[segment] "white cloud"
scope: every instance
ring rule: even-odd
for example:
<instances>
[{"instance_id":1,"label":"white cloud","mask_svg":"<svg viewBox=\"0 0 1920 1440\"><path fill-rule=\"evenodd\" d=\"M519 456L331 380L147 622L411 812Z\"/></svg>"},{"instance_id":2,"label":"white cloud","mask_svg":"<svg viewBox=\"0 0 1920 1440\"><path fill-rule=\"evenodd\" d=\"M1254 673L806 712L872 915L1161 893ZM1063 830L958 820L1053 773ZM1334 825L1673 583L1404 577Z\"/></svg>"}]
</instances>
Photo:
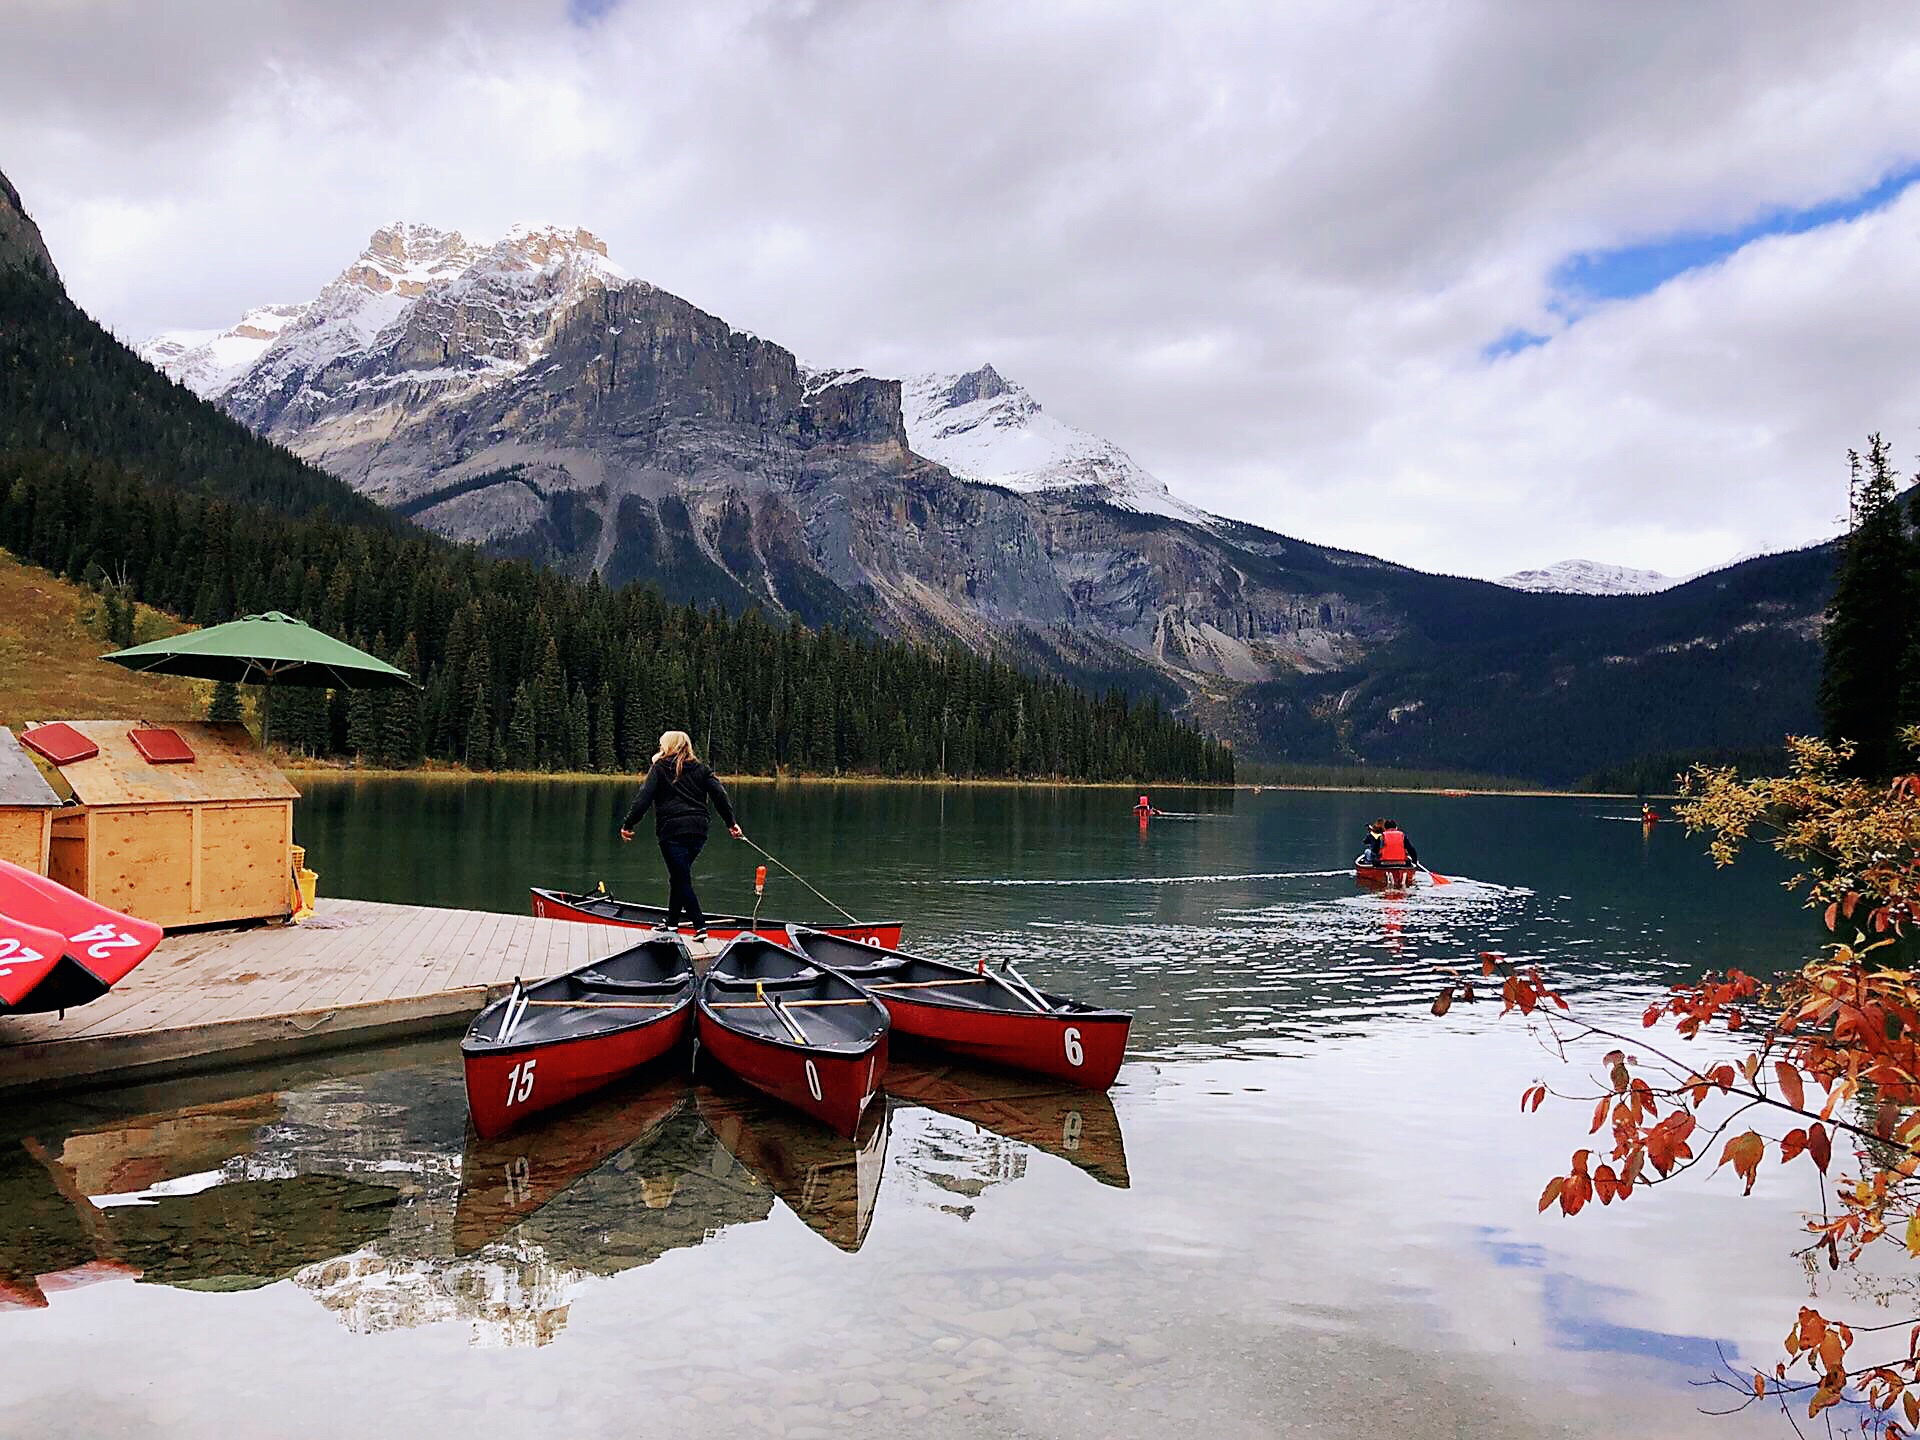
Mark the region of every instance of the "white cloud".
<instances>
[{"instance_id":1,"label":"white cloud","mask_svg":"<svg viewBox=\"0 0 1920 1440\"><path fill-rule=\"evenodd\" d=\"M1920 366L1909 354L1920 271L1914 206L1755 246L1722 266L1564 324L1548 310L1550 271L1568 255L1854 194L1920 153L1920 47L1898 6L1785 4L1234 6L797 3L625 4L582 29L560 3L416 6L253 0L170 8L15 0L6 17L13 101L0 116L0 165L23 190L76 297L123 334L228 323L251 304L311 296L382 223L402 215L491 235L524 218L586 223L628 268L815 361L907 370L995 361L1064 418L1115 439L1192 500L1294 533L1441 569L1489 574L1575 555L1676 571L1826 533L1839 507L1842 453L1873 427L1908 435ZM1547 345L1488 362L1482 348L1516 325L1552 335Z\"/></svg>"}]
</instances>

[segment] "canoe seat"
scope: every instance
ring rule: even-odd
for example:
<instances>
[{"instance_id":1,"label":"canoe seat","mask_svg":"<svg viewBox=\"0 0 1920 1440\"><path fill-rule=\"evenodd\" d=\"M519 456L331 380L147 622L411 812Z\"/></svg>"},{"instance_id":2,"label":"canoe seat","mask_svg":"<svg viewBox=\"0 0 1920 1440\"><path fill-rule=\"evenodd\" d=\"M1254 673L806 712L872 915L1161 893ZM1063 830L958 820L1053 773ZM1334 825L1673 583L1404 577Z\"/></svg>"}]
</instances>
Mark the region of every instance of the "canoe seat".
<instances>
[{"instance_id":1,"label":"canoe seat","mask_svg":"<svg viewBox=\"0 0 1920 1440\"><path fill-rule=\"evenodd\" d=\"M690 972L683 972L677 976L661 980L618 979L596 971L587 971L576 976L582 985L590 990L627 994L640 994L667 993L683 988L690 980Z\"/></svg>"},{"instance_id":2,"label":"canoe seat","mask_svg":"<svg viewBox=\"0 0 1920 1440\"><path fill-rule=\"evenodd\" d=\"M779 991L809 988L822 978L823 972L810 966L789 976L761 979L743 977L716 969L709 972L708 979L713 985L732 990L753 990L757 985L768 991Z\"/></svg>"}]
</instances>

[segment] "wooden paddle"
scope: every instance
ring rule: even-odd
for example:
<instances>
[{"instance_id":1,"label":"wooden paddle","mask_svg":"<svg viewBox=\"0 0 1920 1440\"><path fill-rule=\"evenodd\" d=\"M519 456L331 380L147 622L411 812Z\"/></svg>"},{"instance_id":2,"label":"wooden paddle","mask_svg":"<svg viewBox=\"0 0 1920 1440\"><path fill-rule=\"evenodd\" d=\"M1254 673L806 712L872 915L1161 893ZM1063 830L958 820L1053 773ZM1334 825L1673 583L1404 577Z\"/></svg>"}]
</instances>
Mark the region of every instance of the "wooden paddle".
<instances>
[{"instance_id":1,"label":"wooden paddle","mask_svg":"<svg viewBox=\"0 0 1920 1440\"><path fill-rule=\"evenodd\" d=\"M811 1045L810 1039L798 1023L788 1012L778 997L767 995L761 982L755 981L756 1000L764 1004L779 1018L796 1041L804 1045Z\"/></svg>"}]
</instances>

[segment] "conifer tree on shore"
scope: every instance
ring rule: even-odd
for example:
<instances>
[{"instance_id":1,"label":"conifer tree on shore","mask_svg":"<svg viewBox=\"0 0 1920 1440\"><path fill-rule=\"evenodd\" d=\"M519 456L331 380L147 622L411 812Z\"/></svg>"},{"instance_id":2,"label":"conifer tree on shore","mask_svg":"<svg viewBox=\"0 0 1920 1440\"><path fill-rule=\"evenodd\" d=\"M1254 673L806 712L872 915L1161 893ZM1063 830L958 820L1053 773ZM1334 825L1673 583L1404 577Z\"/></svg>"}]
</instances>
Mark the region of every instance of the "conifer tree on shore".
<instances>
[{"instance_id":1,"label":"conifer tree on shore","mask_svg":"<svg viewBox=\"0 0 1920 1440\"><path fill-rule=\"evenodd\" d=\"M1854 747L1853 770L1865 778L1889 775L1903 757L1897 741L1901 725L1919 718L1906 704L1916 698L1915 653L1920 646L1920 627L1914 612L1920 596L1920 549L1910 534L1896 494L1897 481L1888 444L1878 433L1871 435L1865 456L1850 450L1850 511L1854 522L1843 549L1824 632L1825 652L1820 698L1823 727L1829 742L1849 741Z\"/></svg>"}]
</instances>

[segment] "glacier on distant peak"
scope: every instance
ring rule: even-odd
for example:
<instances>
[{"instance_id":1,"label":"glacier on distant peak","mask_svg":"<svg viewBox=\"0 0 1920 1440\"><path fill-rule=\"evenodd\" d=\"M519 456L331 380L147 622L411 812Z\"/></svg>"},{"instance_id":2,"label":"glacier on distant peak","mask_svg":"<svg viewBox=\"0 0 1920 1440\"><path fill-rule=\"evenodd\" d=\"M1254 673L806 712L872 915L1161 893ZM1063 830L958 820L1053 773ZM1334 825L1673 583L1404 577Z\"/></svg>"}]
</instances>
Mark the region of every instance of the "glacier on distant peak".
<instances>
[{"instance_id":1,"label":"glacier on distant peak","mask_svg":"<svg viewBox=\"0 0 1920 1440\"><path fill-rule=\"evenodd\" d=\"M1582 559L1569 559L1543 568L1523 570L1500 578L1494 582L1509 588L1539 592L1596 595L1651 594L1677 586L1690 577L1672 577L1656 571L1600 563Z\"/></svg>"},{"instance_id":2,"label":"glacier on distant peak","mask_svg":"<svg viewBox=\"0 0 1920 1440\"><path fill-rule=\"evenodd\" d=\"M969 371L912 375L902 380L902 405L911 449L966 479L1023 492L1073 488L1091 488L1119 507L1210 526L1214 517L1171 494L1165 485L1113 443L1048 415L1025 388L1004 378L990 363ZM838 379L855 372L837 372Z\"/></svg>"}]
</instances>

